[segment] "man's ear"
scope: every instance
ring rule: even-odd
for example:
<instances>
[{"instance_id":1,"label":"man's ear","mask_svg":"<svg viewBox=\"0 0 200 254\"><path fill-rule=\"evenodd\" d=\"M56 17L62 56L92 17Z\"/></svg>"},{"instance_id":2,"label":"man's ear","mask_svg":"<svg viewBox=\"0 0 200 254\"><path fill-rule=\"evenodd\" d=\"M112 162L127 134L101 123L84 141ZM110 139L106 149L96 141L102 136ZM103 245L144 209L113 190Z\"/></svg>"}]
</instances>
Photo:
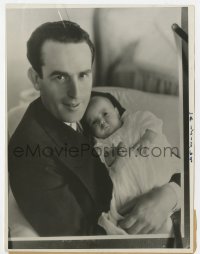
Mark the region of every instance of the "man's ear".
<instances>
[{"instance_id":1,"label":"man's ear","mask_svg":"<svg viewBox=\"0 0 200 254\"><path fill-rule=\"evenodd\" d=\"M40 90L40 86L39 81L40 78L37 72L31 67L28 69L28 77L34 86L35 89L39 91Z\"/></svg>"}]
</instances>

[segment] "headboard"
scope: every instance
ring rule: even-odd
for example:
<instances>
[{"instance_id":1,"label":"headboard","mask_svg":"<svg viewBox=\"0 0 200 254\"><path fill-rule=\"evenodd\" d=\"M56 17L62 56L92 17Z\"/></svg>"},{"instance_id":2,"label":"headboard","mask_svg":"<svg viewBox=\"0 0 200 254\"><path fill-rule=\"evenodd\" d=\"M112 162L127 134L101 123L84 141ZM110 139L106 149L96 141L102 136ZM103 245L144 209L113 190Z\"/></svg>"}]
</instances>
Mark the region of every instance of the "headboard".
<instances>
[{"instance_id":1,"label":"headboard","mask_svg":"<svg viewBox=\"0 0 200 254\"><path fill-rule=\"evenodd\" d=\"M94 25L96 56L96 80L95 84L99 85L108 84L132 88L150 92L166 94L178 95L179 91L178 86L178 59L177 48L175 40L175 36L171 26L174 23L181 25L181 8L152 8L150 11L149 8L141 8L104 8L96 9L94 17Z\"/></svg>"}]
</instances>

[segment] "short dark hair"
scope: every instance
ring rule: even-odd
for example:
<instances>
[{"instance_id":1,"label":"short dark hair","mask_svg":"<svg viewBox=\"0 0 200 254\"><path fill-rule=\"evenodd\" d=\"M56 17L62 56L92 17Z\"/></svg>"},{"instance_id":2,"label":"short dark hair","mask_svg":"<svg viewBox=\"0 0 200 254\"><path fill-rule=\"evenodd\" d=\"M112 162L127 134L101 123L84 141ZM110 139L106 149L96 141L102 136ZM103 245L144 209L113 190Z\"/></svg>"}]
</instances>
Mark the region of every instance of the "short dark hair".
<instances>
[{"instance_id":1,"label":"short dark hair","mask_svg":"<svg viewBox=\"0 0 200 254\"><path fill-rule=\"evenodd\" d=\"M42 64L41 49L45 41L50 40L63 43L68 43L72 42L76 43L83 42L85 41L88 45L91 51L92 57L92 64L94 60L94 55L95 51L94 46L90 39L89 34L85 31L77 24L73 22L64 20L62 21L52 22L48 22L43 24L34 30L29 39L27 42L27 57L34 70L37 72L40 77L42 77Z\"/></svg>"}]
</instances>

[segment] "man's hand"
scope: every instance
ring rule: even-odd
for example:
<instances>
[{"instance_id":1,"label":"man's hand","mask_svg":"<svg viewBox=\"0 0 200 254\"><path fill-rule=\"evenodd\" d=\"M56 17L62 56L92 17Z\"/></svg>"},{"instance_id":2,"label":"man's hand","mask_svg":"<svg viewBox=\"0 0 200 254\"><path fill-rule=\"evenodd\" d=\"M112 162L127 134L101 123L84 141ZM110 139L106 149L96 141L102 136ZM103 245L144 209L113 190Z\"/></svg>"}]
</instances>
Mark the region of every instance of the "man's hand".
<instances>
[{"instance_id":1,"label":"man's hand","mask_svg":"<svg viewBox=\"0 0 200 254\"><path fill-rule=\"evenodd\" d=\"M124 206L119 212L119 213L125 217L124 219L119 222L119 224L127 233L132 234L142 234L155 233L162 225L165 222L173 208L176 204L177 200L176 199L176 195L174 195L174 192L170 186L167 184L163 186L155 189L134 199Z\"/></svg>"}]
</instances>

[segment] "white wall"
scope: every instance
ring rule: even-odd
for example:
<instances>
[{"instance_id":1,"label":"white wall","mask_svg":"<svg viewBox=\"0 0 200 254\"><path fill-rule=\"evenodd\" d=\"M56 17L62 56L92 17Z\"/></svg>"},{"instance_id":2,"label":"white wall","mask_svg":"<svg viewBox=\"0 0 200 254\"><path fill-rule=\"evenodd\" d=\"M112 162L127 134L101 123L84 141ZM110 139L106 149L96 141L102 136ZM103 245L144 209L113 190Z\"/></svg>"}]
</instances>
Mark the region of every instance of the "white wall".
<instances>
[{"instance_id":1,"label":"white wall","mask_svg":"<svg viewBox=\"0 0 200 254\"><path fill-rule=\"evenodd\" d=\"M50 21L56 21L61 20L58 13L58 9L64 19L68 19L65 9L56 8L42 9L38 9L22 8L20 9L7 9L6 25L7 53L7 90L8 106L8 110L14 106L18 105L19 101L19 95L22 90L29 88L32 86L30 82L27 77L27 71L30 65L26 57L26 43L34 29L43 23ZM90 9L67 9L68 17L69 15L70 20L76 22L80 24L82 28L86 30L90 35L93 41L93 24L92 22L94 9Z\"/></svg>"}]
</instances>

